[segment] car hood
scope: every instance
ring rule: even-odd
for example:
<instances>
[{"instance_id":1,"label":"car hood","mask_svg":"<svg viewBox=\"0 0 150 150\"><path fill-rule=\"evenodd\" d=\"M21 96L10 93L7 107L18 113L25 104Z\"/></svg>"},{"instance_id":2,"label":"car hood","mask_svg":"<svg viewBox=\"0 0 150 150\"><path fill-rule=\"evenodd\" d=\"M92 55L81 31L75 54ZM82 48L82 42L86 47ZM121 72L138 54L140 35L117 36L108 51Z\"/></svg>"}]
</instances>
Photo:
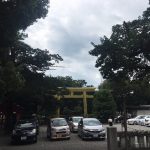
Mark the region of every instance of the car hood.
<instances>
[{"instance_id":1,"label":"car hood","mask_svg":"<svg viewBox=\"0 0 150 150\"><path fill-rule=\"evenodd\" d=\"M87 130L95 130L95 131L104 129L102 125L97 125L99 126L84 126L84 129Z\"/></svg>"},{"instance_id":2,"label":"car hood","mask_svg":"<svg viewBox=\"0 0 150 150\"><path fill-rule=\"evenodd\" d=\"M78 126L78 123L74 122L73 121L73 125Z\"/></svg>"},{"instance_id":3,"label":"car hood","mask_svg":"<svg viewBox=\"0 0 150 150\"><path fill-rule=\"evenodd\" d=\"M55 127L51 127L57 131L65 131L70 128L69 127L68 125L66 126Z\"/></svg>"},{"instance_id":4,"label":"car hood","mask_svg":"<svg viewBox=\"0 0 150 150\"><path fill-rule=\"evenodd\" d=\"M130 118L132 119L128 119L127 121L133 121L137 119L134 118Z\"/></svg>"}]
</instances>

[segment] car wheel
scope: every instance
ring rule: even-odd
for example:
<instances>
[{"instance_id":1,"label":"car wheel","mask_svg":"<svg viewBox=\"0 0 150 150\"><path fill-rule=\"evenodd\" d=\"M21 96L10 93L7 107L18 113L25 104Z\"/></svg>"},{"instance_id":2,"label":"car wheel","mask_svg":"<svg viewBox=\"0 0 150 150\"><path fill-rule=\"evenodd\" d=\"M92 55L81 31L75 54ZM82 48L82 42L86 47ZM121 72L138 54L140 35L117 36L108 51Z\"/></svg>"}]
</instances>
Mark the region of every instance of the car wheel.
<instances>
[{"instance_id":1,"label":"car wheel","mask_svg":"<svg viewBox=\"0 0 150 150\"><path fill-rule=\"evenodd\" d=\"M16 143L16 141L12 140L11 141L11 145L15 145Z\"/></svg>"},{"instance_id":2,"label":"car wheel","mask_svg":"<svg viewBox=\"0 0 150 150\"><path fill-rule=\"evenodd\" d=\"M80 138L80 134L78 130L78 135Z\"/></svg>"},{"instance_id":3,"label":"car wheel","mask_svg":"<svg viewBox=\"0 0 150 150\"><path fill-rule=\"evenodd\" d=\"M73 134L73 127L71 127L70 130Z\"/></svg>"},{"instance_id":4,"label":"car wheel","mask_svg":"<svg viewBox=\"0 0 150 150\"><path fill-rule=\"evenodd\" d=\"M99 140L104 141L105 141L105 138L102 138Z\"/></svg>"},{"instance_id":5,"label":"car wheel","mask_svg":"<svg viewBox=\"0 0 150 150\"><path fill-rule=\"evenodd\" d=\"M50 136L47 132L47 139L50 139Z\"/></svg>"},{"instance_id":6,"label":"car wheel","mask_svg":"<svg viewBox=\"0 0 150 150\"><path fill-rule=\"evenodd\" d=\"M37 138L36 136L33 142L33 143L37 143Z\"/></svg>"},{"instance_id":7,"label":"car wheel","mask_svg":"<svg viewBox=\"0 0 150 150\"><path fill-rule=\"evenodd\" d=\"M84 135L82 133L81 138L83 140L85 140Z\"/></svg>"},{"instance_id":8,"label":"car wheel","mask_svg":"<svg viewBox=\"0 0 150 150\"><path fill-rule=\"evenodd\" d=\"M137 122L135 121L134 120L133 125L137 125Z\"/></svg>"}]
</instances>

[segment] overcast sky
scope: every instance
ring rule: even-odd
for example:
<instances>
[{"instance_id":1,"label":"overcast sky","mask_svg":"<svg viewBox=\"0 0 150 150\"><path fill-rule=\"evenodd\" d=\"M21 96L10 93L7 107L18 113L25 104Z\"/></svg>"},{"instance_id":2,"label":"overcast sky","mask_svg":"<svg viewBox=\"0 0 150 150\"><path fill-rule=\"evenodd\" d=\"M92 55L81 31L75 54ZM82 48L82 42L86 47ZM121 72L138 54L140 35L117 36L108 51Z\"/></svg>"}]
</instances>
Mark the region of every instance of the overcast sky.
<instances>
[{"instance_id":1,"label":"overcast sky","mask_svg":"<svg viewBox=\"0 0 150 150\"><path fill-rule=\"evenodd\" d=\"M30 45L35 48L48 49L52 53L57 53L61 55L64 61L58 64L59 66L63 66L63 68L59 68L46 72L47 75L58 76L71 76L75 79L82 79L86 80L87 84L90 85L98 86L103 80L97 68L95 68L96 57L90 56L88 52L93 48L90 42L99 43L99 38L105 35L108 36L111 34L111 27L116 24L120 24L124 21L130 21L137 18L148 6L148 0L50 0L50 5L49 12L46 18L38 20L38 22L31 26L27 29L28 37L25 41Z\"/></svg>"}]
</instances>

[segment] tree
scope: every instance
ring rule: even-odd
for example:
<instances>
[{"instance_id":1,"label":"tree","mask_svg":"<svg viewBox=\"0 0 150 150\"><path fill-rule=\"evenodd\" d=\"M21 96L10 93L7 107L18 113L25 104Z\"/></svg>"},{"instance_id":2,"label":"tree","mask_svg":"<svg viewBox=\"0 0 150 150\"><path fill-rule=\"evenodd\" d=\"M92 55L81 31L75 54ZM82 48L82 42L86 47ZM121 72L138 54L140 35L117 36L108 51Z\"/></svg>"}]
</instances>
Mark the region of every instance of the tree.
<instances>
[{"instance_id":1,"label":"tree","mask_svg":"<svg viewBox=\"0 0 150 150\"><path fill-rule=\"evenodd\" d=\"M32 72L45 72L45 71L50 69L50 67L54 66L56 62L57 63L63 60L61 56L57 54L50 54L49 50L42 50L37 48L35 49L32 48L28 45L23 42L20 41L15 43L14 44L10 49L11 54L10 55L10 60L14 62L15 65L20 67L25 68L31 71Z\"/></svg>"},{"instance_id":2,"label":"tree","mask_svg":"<svg viewBox=\"0 0 150 150\"><path fill-rule=\"evenodd\" d=\"M58 80L61 87L82 87L86 86L87 82L84 80L75 80L71 78L73 77L69 76L63 77L62 76L58 76L57 79Z\"/></svg>"},{"instance_id":3,"label":"tree","mask_svg":"<svg viewBox=\"0 0 150 150\"><path fill-rule=\"evenodd\" d=\"M116 104L114 100L110 90L105 89L101 89L95 94L94 103L93 101L94 108L94 112L97 116L99 118L104 122L106 122L109 117L113 117L111 118L115 117L116 109Z\"/></svg>"},{"instance_id":4,"label":"tree","mask_svg":"<svg viewBox=\"0 0 150 150\"><path fill-rule=\"evenodd\" d=\"M16 91L22 87L24 83L24 80L22 76L18 71L17 69L12 62L8 62L5 67L1 68L0 71L0 88L1 86L0 95L2 101L4 97L13 91Z\"/></svg>"},{"instance_id":5,"label":"tree","mask_svg":"<svg viewBox=\"0 0 150 150\"><path fill-rule=\"evenodd\" d=\"M25 37L24 30L30 25L37 21L37 19L44 18L46 15L48 11L48 5L49 1L47 0L25 0L27 1L21 0L1 0L0 3L0 23L1 21L0 28L0 74L2 87L5 87L5 92L9 90L7 88L6 90L8 84L13 82L14 83L18 80L18 82L21 78L20 79L20 74L18 66L16 68L16 57L12 54L16 53L14 51L19 46L15 44L19 44L23 42L19 42L19 40L23 40ZM9 64L10 64L14 67L13 72L15 78L8 78L12 80L11 81L2 80L6 77L2 76L4 75L3 71L6 68L8 72L11 72L11 68L7 67L8 65ZM22 49L21 45L20 44L18 49ZM11 90L17 89L15 87L10 89L13 89ZM30 55L35 54L33 53L29 55L32 56ZM14 85L14 84L11 84L11 86ZM6 76L10 76L10 73L9 75Z\"/></svg>"},{"instance_id":6,"label":"tree","mask_svg":"<svg viewBox=\"0 0 150 150\"><path fill-rule=\"evenodd\" d=\"M13 43L19 39L23 38L23 32L26 28L34 23L38 19L46 17L47 12L48 14L49 0L12 0L1 0L0 3L0 23L1 21L0 28L0 46L1 48L8 47Z\"/></svg>"},{"instance_id":7,"label":"tree","mask_svg":"<svg viewBox=\"0 0 150 150\"><path fill-rule=\"evenodd\" d=\"M48 50L33 49L29 46L21 41L27 36L24 31L27 27L31 25L39 19L45 17L48 12L49 0L7 0L2 0L0 3L0 23L1 21L0 28L0 80L1 90L5 92L0 92L1 97L5 103L7 108L7 119L9 122L13 104L16 103L29 107L25 104L30 104L36 108L35 106L41 104L43 106L47 99L51 98L51 95L47 95L47 90L43 84L41 84L45 77L44 72L56 63L63 60L58 54L50 54ZM32 80L29 79L32 75Z\"/></svg>"},{"instance_id":8,"label":"tree","mask_svg":"<svg viewBox=\"0 0 150 150\"><path fill-rule=\"evenodd\" d=\"M105 79L107 79L115 81L117 86L117 83L119 83L118 87L120 87L120 91L122 91L121 96L121 97L123 101L124 117L125 127L126 149L127 149L127 134L126 113L126 99L128 98L131 91L129 87L134 80L140 80L144 78L144 77L149 78L150 76L150 55L149 51L150 47L150 8L149 8L143 13L142 17L140 17L136 20L134 20L130 22L125 22L121 25L116 25L112 27L112 33L109 39L105 35L104 37L100 39L100 44L96 46L93 42L94 49L90 51L90 54L97 57L96 65L104 78Z\"/></svg>"},{"instance_id":9,"label":"tree","mask_svg":"<svg viewBox=\"0 0 150 150\"><path fill-rule=\"evenodd\" d=\"M97 59L96 63L96 67L98 67L101 73L105 79L114 79L123 78L129 80L137 79L141 79L146 76L149 76L149 72L150 68L149 64L150 62L150 55L149 50L150 44L149 46L150 40L150 27L148 15L150 11L149 7L143 14L143 16L138 19L131 22L125 22L121 25L116 25L112 27L112 33L109 39L105 35L104 37L100 39L100 44L96 46L93 42L94 49L90 51L90 54L99 58Z\"/></svg>"},{"instance_id":10,"label":"tree","mask_svg":"<svg viewBox=\"0 0 150 150\"><path fill-rule=\"evenodd\" d=\"M26 36L25 37L24 31L27 27L31 25L39 19L42 18L46 17L46 15L48 11L48 7L49 1L47 0L25 0L27 1L21 0L1 0L0 3L0 23L1 21L0 28L0 67L1 71L4 70L3 67L6 68L7 66L7 64L13 64L14 67L16 67L16 65L12 63L16 63L13 61L12 60L12 54L15 54L14 49L16 49L16 43L19 44L23 42L19 42L19 40L23 40ZM16 71L16 75L14 76L18 77L19 72L18 68L17 68L13 70ZM1 83L4 85L5 82L1 80ZM15 80L13 81L13 78L11 78L12 82L15 82ZM1 79L3 78L1 73ZM20 44L20 49L22 48ZM16 57L15 60L16 62Z\"/></svg>"},{"instance_id":11,"label":"tree","mask_svg":"<svg viewBox=\"0 0 150 150\"><path fill-rule=\"evenodd\" d=\"M125 22L121 25L116 25L112 27L112 33L109 39L105 35L104 37L100 39L100 44L96 45L93 42L94 49L90 51L90 54L96 56L97 58L96 65L101 73L104 79L115 82L114 84L119 86L119 89L122 88L122 95L127 96L128 96L131 91L133 90L131 84L131 83L135 83L136 79L140 81L146 78L149 85L150 74L149 69L150 71L150 55L149 50L150 36L150 32L149 16L150 8L149 8L143 13L142 17L140 17L136 20L134 20L130 22ZM124 87L126 87L126 90L124 90ZM120 85L117 84L119 83Z\"/></svg>"}]
</instances>

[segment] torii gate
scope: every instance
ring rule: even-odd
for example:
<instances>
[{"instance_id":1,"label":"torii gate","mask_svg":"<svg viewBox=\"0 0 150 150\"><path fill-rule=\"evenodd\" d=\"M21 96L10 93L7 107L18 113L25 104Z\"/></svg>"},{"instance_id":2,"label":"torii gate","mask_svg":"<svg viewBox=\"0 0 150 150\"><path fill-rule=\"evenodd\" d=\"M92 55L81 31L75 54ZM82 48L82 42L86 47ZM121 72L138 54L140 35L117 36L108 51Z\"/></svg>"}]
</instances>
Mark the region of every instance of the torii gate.
<instances>
[{"instance_id":1,"label":"torii gate","mask_svg":"<svg viewBox=\"0 0 150 150\"><path fill-rule=\"evenodd\" d=\"M87 99L92 99L94 98L93 94L88 94L88 92L95 92L95 89L97 88L93 87L69 87L65 89L70 93L67 95L62 95L64 96L57 94L53 96L58 100L61 100L62 97L66 99L83 99L83 104L84 116L86 117L88 113L87 110ZM60 108L58 108L57 111L57 115L59 118L60 114ZM81 94L79 95L75 94L75 92L81 92Z\"/></svg>"}]
</instances>

